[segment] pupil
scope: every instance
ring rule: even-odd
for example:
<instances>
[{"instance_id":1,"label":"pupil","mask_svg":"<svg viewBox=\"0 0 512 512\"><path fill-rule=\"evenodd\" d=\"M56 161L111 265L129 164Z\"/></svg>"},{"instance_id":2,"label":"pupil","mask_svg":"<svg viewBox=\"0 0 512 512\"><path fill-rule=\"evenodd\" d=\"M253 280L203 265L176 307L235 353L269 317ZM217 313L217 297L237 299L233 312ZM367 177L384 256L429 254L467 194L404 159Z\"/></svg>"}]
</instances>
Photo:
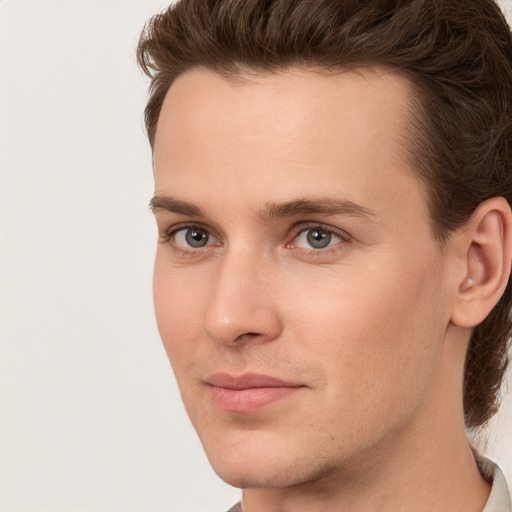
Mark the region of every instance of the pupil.
<instances>
[{"instance_id":1,"label":"pupil","mask_svg":"<svg viewBox=\"0 0 512 512\"><path fill-rule=\"evenodd\" d=\"M328 246L332 238L331 234L319 229L313 229L308 232L307 236L307 240L310 245L314 248L323 248Z\"/></svg>"},{"instance_id":2,"label":"pupil","mask_svg":"<svg viewBox=\"0 0 512 512\"><path fill-rule=\"evenodd\" d=\"M206 245L208 241L209 236L207 231L202 229L196 228L187 230L185 238L188 244L192 247L202 247Z\"/></svg>"}]
</instances>

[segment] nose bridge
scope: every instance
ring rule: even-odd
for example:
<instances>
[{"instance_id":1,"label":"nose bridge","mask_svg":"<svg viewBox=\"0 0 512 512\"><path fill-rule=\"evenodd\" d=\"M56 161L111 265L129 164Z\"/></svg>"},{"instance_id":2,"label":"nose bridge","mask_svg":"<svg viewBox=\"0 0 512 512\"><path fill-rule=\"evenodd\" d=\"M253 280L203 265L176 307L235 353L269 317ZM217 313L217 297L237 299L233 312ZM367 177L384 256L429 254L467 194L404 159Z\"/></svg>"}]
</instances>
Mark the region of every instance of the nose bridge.
<instances>
[{"instance_id":1,"label":"nose bridge","mask_svg":"<svg viewBox=\"0 0 512 512\"><path fill-rule=\"evenodd\" d=\"M273 339L279 334L281 327L278 311L272 297L272 272L269 261L252 250L227 250L221 261L218 262L217 272L212 283L205 318L205 327L206 335L212 340L223 343L230 343L239 342L249 337L253 340L266 341Z\"/></svg>"}]
</instances>

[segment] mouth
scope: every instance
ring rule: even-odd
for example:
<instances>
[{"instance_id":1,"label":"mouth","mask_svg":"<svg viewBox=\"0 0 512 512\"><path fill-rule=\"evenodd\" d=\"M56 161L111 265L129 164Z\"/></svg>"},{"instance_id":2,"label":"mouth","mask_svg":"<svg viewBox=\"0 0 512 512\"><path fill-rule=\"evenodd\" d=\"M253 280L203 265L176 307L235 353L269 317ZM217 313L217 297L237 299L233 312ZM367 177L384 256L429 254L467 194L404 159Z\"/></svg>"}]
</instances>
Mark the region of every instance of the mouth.
<instances>
[{"instance_id":1,"label":"mouth","mask_svg":"<svg viewBox=\"0 0 512 512\"><path fill-rule=\"evenodd\" d=\"M287 381L271 376L256 374L245 374L237 377L224 373L217 373L208 377L205 381L210 390L211 397L214 404L221 409L228 412L239 413L251 413L256 412L275 402L282 400L297 392L305 387L305 385Z\"/></svg>"}]
</instances>

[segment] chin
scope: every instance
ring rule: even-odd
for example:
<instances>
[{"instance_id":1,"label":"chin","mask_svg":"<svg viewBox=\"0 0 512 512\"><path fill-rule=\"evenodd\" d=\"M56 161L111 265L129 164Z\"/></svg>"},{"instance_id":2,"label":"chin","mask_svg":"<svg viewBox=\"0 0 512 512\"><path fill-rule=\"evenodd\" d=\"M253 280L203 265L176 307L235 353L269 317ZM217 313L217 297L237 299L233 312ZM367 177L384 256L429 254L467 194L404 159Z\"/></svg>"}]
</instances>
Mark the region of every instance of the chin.
<instances>
[{"instance_id":1,"label":"chin","mask_svg":"<svg viewBox=\"0 0 512 512\"><path fill-rule=\"evenodd\" d=\"M290 460L291 451L285 446L280 436L272 435L267 432L257 431L246 431L244 432L230 432L230 434L201 440L210 464L219 477L231 486L241 488L264 487L276 487L287 486L293 464Z\"/></svg>"},{"instance_id":2,"label":"chin","mask_svg":"<svg viewBox=\"0 0 512 512\"><path fill-rule=\"evenodd\" d=\"M232 486L243 489L250 488L282 488L294 486L309 480L306 475L301 475L297 474L297 468L291 468L284 464L276 466L270 466L263 461L256 466L243 463L241 464L230 465L223 462L212 465L216 473L223 481Z\"/></svg>"},{"instance_id":3,"label":"chin","mask_svg":"<svg viewBox=\"0 0 512 512\"><path fill-rule=\"evenodd\" d=\"M314 482L327 476L335 470L331 461L317 454L312 455L297 447L292 447L282 440L273 439L270 443L266 435L259 439L246 439L245 443L241 440L235 441L231 440L229 446L216 444L211 447L205 446L208 458L214 470L221 479L233 487L242 488L284 488Z\"/></svg>"},{"instance_id":4,"label":"chin","mask_svg":"<svg viewBox=\"0 0 512 512\"><path fill-rule=\"evenodd\" d=\"M222 462L218 464L212 464L213 468L217 474L223 481L232 486L243 489L254 488L288 488L303 485L313 484L327 478L331 475L336 472L336 468L326 465L309 465L291 464L283 462L280 464L269 464L262 460L258 466L246 464L229 465Z\"/></svg>"}]
</instances>

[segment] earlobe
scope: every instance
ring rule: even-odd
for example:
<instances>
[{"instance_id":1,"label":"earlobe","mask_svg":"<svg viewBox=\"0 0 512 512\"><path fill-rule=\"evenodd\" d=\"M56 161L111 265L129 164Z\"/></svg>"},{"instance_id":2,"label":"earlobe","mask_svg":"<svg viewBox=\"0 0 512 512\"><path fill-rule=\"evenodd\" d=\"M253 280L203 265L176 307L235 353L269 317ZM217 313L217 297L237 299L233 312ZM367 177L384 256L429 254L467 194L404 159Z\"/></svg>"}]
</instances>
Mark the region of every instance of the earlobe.
<instances>
[{"instance_id":1,"label":"earlobe","mask_svg":"<svg viewBox=\"0 0 512 512\"><path fill-rule=\"evenodd\" d=\"M464 270L464 277L458 285L456 292L456 298L452 312L451 323L463 327L474 327L484 320L499 300L505 289L510 275L512 256L512 213L509 205L503 197L488 199L477 208L459 235L457 240Z\"/></svg>"}]
</instances>

